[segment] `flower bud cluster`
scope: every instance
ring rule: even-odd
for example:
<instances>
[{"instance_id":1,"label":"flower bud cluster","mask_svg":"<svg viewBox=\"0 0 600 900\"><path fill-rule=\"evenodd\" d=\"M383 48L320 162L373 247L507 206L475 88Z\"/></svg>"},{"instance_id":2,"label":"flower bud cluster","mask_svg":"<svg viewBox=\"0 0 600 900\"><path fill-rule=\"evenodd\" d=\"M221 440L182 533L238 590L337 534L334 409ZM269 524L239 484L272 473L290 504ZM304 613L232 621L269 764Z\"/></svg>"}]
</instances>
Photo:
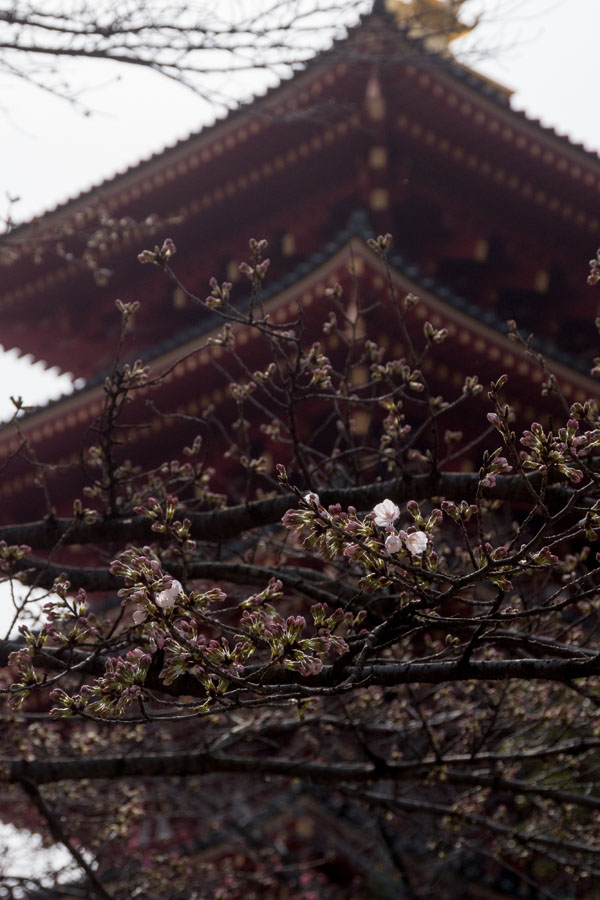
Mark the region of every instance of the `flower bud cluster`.
<instances>
[{"instance_id":1,"label":"flower bud cluster","mask_svg":"<svg viewBox=\"0 0 600 900\"><path fill-rule=\"evenodd\" d=\"M332 366L329 359L324 353L320 342L314 342L309 349L301 358L299 363L301 372L309 377L308 387L312 388L329 389L333 386L331 378Z\"/></svg>"},{"instance_id":2,"label":"flower bud cluster","mask_svg":"<svg viewBox=\"0 0 600 900\"><path fill-rule=\"evenodd\" d=\"M251 381L244 384L238 383L230 383L229 388L232 396L237 404L241 404L249 398L251 394L255 391L257 386L255 382Z\"/></svg>"},{"instance_id":3,"label":"flower bud cluster","mask_svg":"<svg viewBox=\"0 0 600 900\"><path fill-rule=\"evenodd\" d=\"M276 665L305 674L315 674L322 670L324 657L337 656L347 652L348 646L342 636L334 633L340 627L346 631L355 629L363 621L364 613L354 614L338 609L331 614L326 604L316 604L311 609L314 625L313 634L307 634L307 622L303 616L290 616L283 618L273 604L283 597L281 581L272 579L265 590L249 597L241 604L243 611L241 623L248 632L268 646L270 653L270 664Z\"/></svg>"},{"instance_id":4,"label":"flower bud cluster","mask_svg":"<svg viewBox=\"0 0 600 900\"><path fill-rule=\"evenodd\" d=\"M255 651L255 647L252 641L245 639L238 639L232 648L225 637L221 637L220 640L210 640L206 647L204 654L208 662L233 675L238 675L242 673L245 663Z\"/></svg>"},{"instance_id":5,"label":"flower bud cluster","mask_svg":"<svg viewBox=\"0 0 600 900\"><path fill-rule=\"evenodd\" d=\"M464 500L457 504L451 501L446 500L442 500L441 505L442 511L456 522L467 522L471 517L477 513L477 506L474 504L470 504Z\"/></svg>"},{"instance_id":6,"label":"flower bud cluster","mask_svg":"<svg viewBox=\"0 0 600 900\"><path fill-rule=\"evenodd\" d=\"M89 640L98 636L99 632L94 613L89 610L86 592L82 587L74 597L69 595L70 584L67 580L57 579L54 584L53 592L58 598L46 602L43 607L46 619L41 633L55 646L75 648L84 644Z\"/></svg>"},{"instance_id":7,"label":"flower bud cluster","mask_svg":"<svg viewBox=\"0 0 600 900\"><path fill-rule=\"evenodd\" d=\"M262 281L266 276L270 263L270 258L266 258L252 266L247 262L240 263L239 268L240 273L246 276L251 281L257 280Z\"/></svg>"},{"instance_id":8,"label":"flower bud cluster","mask_svg":"<svg viewBox=\"0 0 600 900\"><path fill-rule=\"evenodd\" d=\"M9 545L3 539L0 543L0 570L9 574L17 570L17 563L31 552L31 548L27 545Z\"/></svg>"},{"instance_id":9,"label":"flower bud cluster","mask_svg":"<svg viewBox=\"0 0 600 900\"><path fill-rule=\"evenodd\" d=\"M132 365L125 363L120 374L120 387L127 390L142 386L147 383L150 371L150 367L138 359Z\"/></svg>"},{"instance_id":10,"label":"flower bud cluster","mask_svg":"<svg viewBox=\"0 0 600 900\"><path fill-rule=\"evenodd\" d=\"M209 279L209 286L211 290L210 295L206 297L204 302L207 307L214 309L228 303L230 299L232 287L232 282L224 282L220 285L214 276Z\"/></svg>"},{"instance_id":11,"label":"flower bud cluster","mask_svg":"<svg viewBox=\"0 0 600 900\"><path fill-rule=\"evenodd\" d=\"M509 420L509 409L507 405L501 413L491 412L487 414L487 418L490 424L494 426L499 432L507 443L511 441L513 435L510 429Z\"/></svg>"},{"instance_id":12,"label":"flower bud cluster","mask_svg":"<svg viewBox=\"0 0 600 900\"><path fill-rule=\"evenodd\" d=\"M298 509L287 510L283 518L284 527L295 532L305 548L317 552L325 561L343 556L367 569L367 575L358 582L362 590L370 592L390 583L388 567L392 560L398 558L405 564L420 565L424 555L433 564L437 558L430 544L430 536L439 525L442 517L442 510L434 509L426 520L413 500L407 506L407 510L413 517L414 525L399 531L395 530L394 524L401 514L400 508L390 499L386 499L375 505L371 513L361 520L352 506L345 512L338 503L325 510L316 494L310 493L303 498Z\"/></svg>"},{"instance_id":13,"label":"flower bud cluster","mask_svg":"<svg viewBox=\"0 0 600 900\"><path fill-rule=\"evenodd\" d=\"M600 281L600 248L597 252L595 258L589 261L589 265L590 271L587 280L588 284L592 286L596 284Z\"/></svg>"},{"instance_id":14,"label":"flower bud cluster","mask_svg":"<svg viewBox=\"0 0 600 900\"><path fill-rule=\"evenodd\" d=\"M576 419L570 419L566 427L560 429L558 435L554 435L551 431L545 432L542 426L536 422L532 423L531 428L524 431L520 441L527 450L520 453L524 469L534 470L547 474L553 471L560 473L575 483L581 481L583 474L582 470L574 465L574 460L582 454L582 449L586 451L597 442L593 438L577 434L579 423Z\"/></svg>"},{"instance_id":15,"label":"flower bud cluster","mask_svg":"<svg viewBox=\"0 0 600 900\"><path fill-rule=\"evenodd\" d=\"M83 686L78 694L70 695L58 688L53 690L49 696L57 705L49 712L54 718L68 717L81 710L85 710L86 714L103 718L121 717L131 702L139 698L152 658L139 647L128 652L125 657L106 658L104 675L96 679L93 684Z\"/></svg>"},{"instance_id":16,"label":"flower bud cluster","mask_svg":"<svg viewBox=\"0 0 600 900\"><path fill-rule=\"evenodd\" d=\"M98 520L98 511L90 508L84 508L82 501L78 498L76 498L73 503L73 517L82 521L86 524L92 524Z\"/></svg>"},{"instance_id":17,"label":"flower bud cluster","mask_svg":"<svg viewBox=\"0 0 600 900\"><path fill-rule=\"evenodd\" d=\"M267 644L271 654L270 664L282 666L287 669L306 675L318 674L323 668L323 657L329 654L340 655L349 649L342 636L332 634L328 626L321 626L314 635L308 637L305 633L308 624L303 616L289 616L285 619L270 605L264 604L253 609L245 609L242 616L241 624L249 633Z\"/></svg>"},{"instance_id":18,"label":"flower bud cluster","mask_svg":"<svg viewBox=\"0 0 600 900\"><path fill-rule=\"evenodd\" d=\"M46 674L35 669L33 659L36 651L44 646L45 640L43 635L35 636L26 627L22 626L18 629L27 642L27 647L20 649L9 654L8 661L9 666L14 672L14 681L11 685L10 704L13 709L18 709L28 697L32 689L44 683L46 679Z\"/></svg>"},{"instance_id":19,"label":"flower bud cluster","mask_svg":"<svg viewBox=\"0 0 600 900\"><path fill-rule=\"evenodd\" d=\"M421 371L410 367L404 358L388 360L387 362L383 363L379 360L373 363L370 368L371 376L374 381L392 381L396 377L400 377L404 385L415 392L422 392L424 388Z\"/></svg>"},{"instance_id":20,"label":"flower bud cluster","mask_svg":"<svg viewBox=\"0 0 600 900\"><path fill-rule=\"evenodd\" d=\"M138 261L143 264L153 264L161 266L165 266L176 252L176 248L172 239L167 238L159 248L157 244L152 251L145 249L138 254Z\"/></svg>"},{"instance_id":21,"label":"flower bud cluster","mask_svg":"<svg viewBox=\"0 0 600 900\"><path fill-rule=\"evenodd\" d=\"M428 343L439 344L443 343L448 336L448 330L444 328L442 329L437 329L428 321L424 322L423 330L424 336Z\"/></svg>"},{"instance_id":22,"label":"flower bud cluster","mask_svg":"<svg viewBox=\"0 0 600 900\"><path fill-rule=\"evenodd\" d=\"M123 325L128 326L140 307L139 301L124 302L118 298L115 302L117 310L121 313Z\"/></svg>"},{"instance_id":23,"label":"flower bud cluster","mask_svg":"<svg viewBox=\"0 0 600 900\"><path fill-rule=\"evenodd\" d=\"M476 396L483 391L483 386L479 382L478 376L474 375L472 376L467 376L464 381L462 389L463 396Z\"/></svg>"},{"instance_id":24,"label":"flower bud cluster","mask_svg":"<svg viewBox=\"0 0 600 900\"><path fill-rule=\"evenodd\" d=\"M482 487L494 487L496 483L496 476L510 473L513 469L505 457L501 456L501 447L490 453L484 450L482 465L479 472L480 483Z\"/></svg>"},{"instance_id":25,"label":"flower bud cluster","mask_svg":"<svg viewBox=\"0 0 600 900\"><path fill-rule=\"evenodd\" d=\"M383 257L391 245L393 239L391 233L388 232L383 235L379 235L376 239L367 239L367 246L378 255Z\"/></svg>"},{"instance_id":26,"label":"flower bud cluster","mask_svg":"<svg viewBox=\"0 0 600 900\"><path fill-rule=\"evenodd\" d=\"M379 444L381 452L387 457L388 470L395 468L403 439L411 432L411 426L405 422L405 415L401 411L403 407L403 400L387 397L379 400L380 406L387 410L388 414L382 422L382 433Z\"/></svg>"},{"instance_id":27,"label":"flower bud cluster","mask_svg":"<svg viewBox=\"0 0 600 900\"><path fill-rule=\"evenodd\" d=\"M235 340L232 327L230 323L226 322L221 330L220 334L216 337L210 337L208 340L208 344L218 347L230 348L234 346Z\"/></svg>"},{"instance_id":28,"label":"flower bud cluster","mask_svg":"<svg viewBox=\"0 0 600 900\"><path fill-rule=\"evenodd\" d=\"M272 380L277 372L277 365L273 362L268 365L266 369L262 371L258 370L253 373L253 377L254 381L258 384L263 384Z\"/></svg>"},{"instance_id":29,"label":"flower bud cluster","mask_svg":"<svg viewBox=\"0 0 600 900\"><path fill-rule=\"evenodd\" d=\"M595 502L593 506L588 510L582 523L585 531L586 539L590 541L596 541L600 539L600 500Z\"/></svg>"},{"instance_id":30,"label":"flower bud cluster","mask_svg":"<svg viewBox=\"0 0 600 900\"><path fill-rule=\"evenodd\" d=\"M136 548L128 548L114 560L110 567L111 573L124 579L126 586L117 593L122 599L122 606L131 601L136 603L132 616L134 624L139 625L147 620L171 613L178 603L185 604L187 598L180 582L168 574L164 573L160 562L150 547L145 547L140 550Z\"/></svg>"},{"instance_id":31,"label":"flower bud cluster","mask_svg":"<svg viewBox=\"0 0 600 900\"><path fill-rule=\"evenodd\" d=\"M249 242L249 246L252 256L251 263L244 261L239 265L239 271L249 279L254 284L259 283L265 279L270 263L269 258L262 258L268 246L268 242L264 239L259 240L252 238Z\"/></svg>"},{"instance_id":32,"label":"flower bud cluster","mask_svg":"<svg viewBox=\"0 0 600 900\"><path fill-rule=\"evenodd\" d=\"M195 548L195 543L191 538L191 523L189 519L177 520L175 514L179 498L169 495L162 503L154 497L149 497L145 504L134 508L135 512L148 518L152 521L152 531L169 536L174 539L182 549L191 550Z\"/></svg>"}]
</instances>

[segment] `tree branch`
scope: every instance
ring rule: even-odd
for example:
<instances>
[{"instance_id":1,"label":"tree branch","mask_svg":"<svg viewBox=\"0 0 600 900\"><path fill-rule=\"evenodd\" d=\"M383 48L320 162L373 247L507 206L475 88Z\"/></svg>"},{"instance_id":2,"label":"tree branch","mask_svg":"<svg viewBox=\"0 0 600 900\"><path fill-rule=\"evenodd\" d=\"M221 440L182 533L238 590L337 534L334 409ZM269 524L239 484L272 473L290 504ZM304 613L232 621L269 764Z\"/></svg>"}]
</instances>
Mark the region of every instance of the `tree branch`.
<instances>
[{"instance_id":1,"label":"tree branch","mask_svg":"<svg viewBox=\"0 0 600 900\"><path fill-rule=\"evenodd\" d=\"M118 543L130 541L156 542L161 536L151 530L151 521L142 515L119 519L107 519L91 524L73 518L56 518L28 523L0 527L0 539L9 544L25 544L37 550L50 549L60 540L63 545L110 542ZM474 473L443 473L434 475L406 476L361 487L322 491L319 498L325 507L339 502L344 507L351 505L365 512L387 497L397 503L434 497L472 501L476 499L479 476ZM191 521L192 538L216 543L251 530L280 522L287 509L298 507L298 500L295 494L287 493L273 498L201 513L185 511L185 517ZM507 475L498 477L494 488L486 488L482 493L486 498L531 503L530 488L538 486L541 480L537 474L527 477ZM546 491L546 502L563 502L574 493L571 489L556 485Z\"/></svg>"},{"instance_id":2,"label":"tree branch","mask_svg":"<svg viewBox=\"0 0 600 900\"><path fill-rule=\"evenodd\" d=\"M223 562L201 561L189 563L185 570L188 580L209 579L237 584L265 586L271 578L277 578L286 586L297 590L318 602L335 603L344 587L309 569L284 567L280 569L238 562ZM87 592L116 591L123 587L123 581L106 568L71 566L53 564L44 559L33 557L24 557L13 564L12 573L17 574L21 583L51 590L57 578L63 575L67 578L73 591L83 587ZM177 580L183 578L184 568L180 563L174 562L165 567Z\"/></svg>"},{"instance_id":3,"label":"tree branch","mask_svg":"<svg viewBox=\"0 0 600 900\"><path fill-rule=\"evenodd\" d=\"M565 659L508 659L465 662L461 659L426 662L413 662L341 667L337 665L327 665L316 675L304 675L281 665L266 668L262 665L249 666L235 680L237 687L249 692L270 693L269 689L273 689L273 696L289 696L300 697L345 692L372 685L391 687L402 685L457 683L468 681L504 681L516 679L527 681L549 681L567 683L579 678L600 675L600 655L594 654L591 658L578 656ZM76 667L78 672L94 675L103 675L105 661L104 657L66 648L45 650L34 655L33 664L44 670L66 672ZM149 673L144 687L171 695L207 696L205 690L194 676L184 676L168 687L157 676ZM7 666L9 653L24 647L22 642L0 641L0 667Z\"/></svg>"},{"instance_id":4,"label":"tree branch","mask_svg":"<svg viewBox=\"0 0 600 900\"><path fill-rule=\"evenodd\" d=\"M17 760L4 762L4 780L30 786L65 781L143 777L167 777L200 776L222 772L300 778L319 784L339 784L343 782L367 784L377 781L397 781L428 776L434 769L442 770L445 783L488 787L518 795L535 795L562 803L576 804L592 809L600 809L600 797L587 793L577 793L513 778L504 778L500 772L487 773L482 771L448 770L451 759L390 763L378 760L377 764L371 763L311 763L260 756L239 757L207 752L156 755L69 760ZM480 765L480 760L476 757L468 761L475 768Z\"/></svg>"},{"instance_id":5,"label":"tree branch","mask_svg":"<svg viewBox=\"0 0 600 900\"><path fill-rule=\"evenodd\" d=\"M74 844L62 825L59 818L55 815L46 803L36 783L27 777L15 778L21 785L24 791L28 795L38 812L46 822L53 838L67 849L79 867L85 872L94 896L103 900L113 900L102 884L93 869L79 850Z\"/></svg>"}]
</instances>

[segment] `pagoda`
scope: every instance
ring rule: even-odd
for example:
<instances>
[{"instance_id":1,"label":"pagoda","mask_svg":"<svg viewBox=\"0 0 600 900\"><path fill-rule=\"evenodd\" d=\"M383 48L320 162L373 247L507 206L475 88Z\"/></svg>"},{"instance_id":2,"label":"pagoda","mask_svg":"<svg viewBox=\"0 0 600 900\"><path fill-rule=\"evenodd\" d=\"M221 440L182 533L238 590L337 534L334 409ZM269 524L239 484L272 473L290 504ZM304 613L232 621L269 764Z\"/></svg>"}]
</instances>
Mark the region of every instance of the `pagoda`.
<instances>
[{"instance_id":1,"label":"pagoda","mask_svg":"<svg viewBox=\"0 0 600 900\"><path fill-rule=\"evenodd\" d=\"M173 262L179 281L204 297L210 277L230 281L242 301L248 290L238 273L251 237L268 239L271 264L263 301L276 323L290 320L301 303L309 327L315 327L329 315L328 290L339 283L349 297L356 284L365 296L417 294L416 322L446 329L451 337L422 369L432 384L459 389L466 376L477 372L483 382L507 372L515 411L529 422L538 410L544 371L526 347L509 339L506 319L535 334L534 350L544 354L569 403L600 394L589 373L594 347L595 292L587 286L585 264L599 243L600 158L511 108L510 92L455 60L450 40L464 32L458 0L380 0L350 33L288 80L209 127L12 232L0 287L0 326L4 348L14 347L85 381L73 394L27 414L0 432L1 499L5 522L34 520L48 513L48 499L60 515L85 482L81 464L81 445L93 442L93 427L103 409L103 380L111 368L120 326L114 298L142 304L125 349L129 359L141 358L156 373L169 373L153 391L139 390L140 420L123 433L124 452L151 465L171 458L195 436L198 416L211 405L226 422L230 400L212 352L199 348L222 327L219 318L193 306L183 289L152 266L136 263L138 251L171 236L178 250ZM361 858L363 821L344 808L327 808L316 792L276 795L271 810L258 788L251 804L267 811L262 840L268 847L283 833L289 844L306 842L328 852L336 883L350 888L354 872L382 876L371 857ZM227 831L209 837L184 814L179 818L157 806L137 835L142 846L189 842L197 853L218 859L232 843ZM438 896L518 896L519 875L494 865L474 871L469 859ZM99 213L124 226L114 242L108 236L97 252L100 266L113 274L105 285L96 285L75 246L78 232L96 229ZM265 364L253 330L238 326L235 335L250 370ZM402 339L378 320L377 342L401 356ZM389 232L394 238L386 262L368 247L369 238ZM154 235L127 222L146 222L152 216L160 222ZM228 467L221 445L211 448L223 476ZM408 868L429 864L415 845ZM37 263L35 248L53 247L59 240L64 249L42 253ZM33 460L46 464L43 490ZM400 886L387 882L388 896L400 896ZM302 423L309 431L319 423L316 418Z\"/></svg>"},{"instance_id":2,"label":"pagoda","mask_svg":"<svg viewBox=\"0 0 600 900\"><path fill-rule=\"evenodd\" d=\"M132 454L159 461L192 437L187 421L210 403L218 409L227 397L207 351L192 353L219 324L191 304L183 291L153 268L136 264L137 252L169 235L177 246L176 269L179 280L201 295L210 277L237 282L249 237L268 238L271 267L265 299L277 321L284 321L299 300L316 317L326 318L325 290L333 284L358 278L363 291L383 291L387 276L384 264L367 249L369 237L391 232L390 272L397 293L415 293L422 299L416 315L448 330L453 340L432 374L444 384L459 385L473 371L483 378L509 373L518 413L531 421L544 374L524 348L507 339L507 319L536 334L536 348L547 356L568 402L600 393L588 374L593 350L596 295L586 284L585 263L599 243L600 158L512 108L509 91L455 60L449 41L466 30L459 18L461 2L436 0L378 2L348 35L268 93L240 107L225 118L11 232L0 288L0 331L4 348L17 348L86 382L72 394L27 415L0 433L1 499L6 521L35 519L48 510L24 450L49 464L46 487L58 513L78 478L81 441L101 412L103 378L110 369L120 328L114 298L141 302L142 309L126 348L129 356L150 363L152 372L173 371L152 397L156 408L145 431L133 427L123 437ZM98 250L101 265L113 274L104 286L95 286L78 253L43 253L35 264L31 247L51 246L54 237L95 227L99 209L114 220L143 222L153 215L170 223L150 236L133 226ZM255 362L252 336L241 331L238 340ZM381 335L394 351L395 335Z\"/></svg>"}]
</instances>

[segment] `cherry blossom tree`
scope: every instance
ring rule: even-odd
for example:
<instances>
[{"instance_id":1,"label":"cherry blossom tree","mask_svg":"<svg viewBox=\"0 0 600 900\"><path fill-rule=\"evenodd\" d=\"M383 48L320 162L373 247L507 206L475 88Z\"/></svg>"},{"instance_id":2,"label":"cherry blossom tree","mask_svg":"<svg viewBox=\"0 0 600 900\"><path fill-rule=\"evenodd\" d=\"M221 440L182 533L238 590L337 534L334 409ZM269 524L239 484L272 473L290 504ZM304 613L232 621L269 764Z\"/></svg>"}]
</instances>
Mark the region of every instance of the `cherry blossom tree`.
<instances>
[{"instance_id":1,"label":"cherry blossom tree","mask_svg":"<svg viewBox=\"0 0 600 900\"><path fill-rule=\"evenodd\" d=\"M485 387L474 374L451 396L437 397L422 364L451 339L445 331L415 317L418 298L397 296L393 289L348 303L341 284L328 289L329 315L324 323L299 304L295 318L276 323L262 297L269 266L266 241L250 241L250 259L241 266L248 290L212 279L207 297L193 293L177 279L175 245L168 240L138 258L185 289L199 316L218 315L221 325L197 349L213 354L216 377L229 383L231 419L207 407L194 423L199 436L175 458L150 469L124 456L119 435L135 411L137 393L159 387L169 374L126 359L126 336L137 305L118 302L124 336L105 388L105 409L95 425L96 443L84 449L87 484L70 517L0 527L2 573L11 588L19 635L0 642L4 726L2 737L3 816L67 847L77 870L59 896L124 897L413 897L459 895L469 865L483 875L500 871L530 896L590 896L599 864L598 724L600 488L597 463L600 423L596 401L567 404L549 363L531 351L543 372L540 422L519 423L510 403L510 378L501 372ZM237 338L242 328L254 331L262 348L262 368L251 367ZM0 897L33 896L32 881L1 873ZM377 338L392 322L407 351L396 359ZM371 251L385 263L391 237L371 241ZM73 546L86 547L86 566L73 564ZM477 435L457 430L459 422L478 422ZM48 591L41 615L32 589ZM530 348L513 323L511 338ZM46 883L35 896L58 896ZM358 366L365 379L350 379Z\"/></svg>"}]
</instances>

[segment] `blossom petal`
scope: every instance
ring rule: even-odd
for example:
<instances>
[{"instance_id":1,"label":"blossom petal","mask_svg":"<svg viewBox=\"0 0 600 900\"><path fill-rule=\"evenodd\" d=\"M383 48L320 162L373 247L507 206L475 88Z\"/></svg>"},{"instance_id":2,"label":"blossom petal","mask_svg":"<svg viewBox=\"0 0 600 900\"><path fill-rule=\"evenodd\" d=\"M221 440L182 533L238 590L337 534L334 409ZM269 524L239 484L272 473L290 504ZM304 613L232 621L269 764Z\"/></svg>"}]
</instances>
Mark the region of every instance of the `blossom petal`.
<instances>
[{"instance_id":1,"label":"blossom petal","mask_svg":"<svg viewBox=\"0 0 600 900\"><path fill-rule=\"evenodd\" d=\"M417 531L408 535L405 540L405 544L408 551L413 555L419 555L427 550L428 542L427 535L421 531Z\"/></svg>"},{"instance_id":2,"label":"blossom petal","mask_svg":"<svg viewBox=\"0 0 600 900\"><path fill-rule=\"evenodd\" d=\"M401 538L396 534L391 534L386 537L385 544L385 548L388 553L391 554L399 552L402 548L403 544Z\"/></svg>"},{"instance_id":3,"label":"blossom petal","mask_svg":"<svg viewBox=\"0 0 600 900\"><path fill-rule=\"evenodd\" d=\"M375 524L380 527L385 527L393 523L400 515L400 510L398 506L389 499L385 499L373 508L374 518Z\"/></svg>"},{"instance_id":4,"label":"blossom petal","mask_svg":"<svg viewBox=\"0 0 600 900\"><path fill-rule=\"evenodd\" d=\"M163 609L169 609L174 607L176 601L183 592L182 584L179 581L174 579L172 582L171 587L160 592L155 598L156 605Z\"/></svg>"}]
</instances>

